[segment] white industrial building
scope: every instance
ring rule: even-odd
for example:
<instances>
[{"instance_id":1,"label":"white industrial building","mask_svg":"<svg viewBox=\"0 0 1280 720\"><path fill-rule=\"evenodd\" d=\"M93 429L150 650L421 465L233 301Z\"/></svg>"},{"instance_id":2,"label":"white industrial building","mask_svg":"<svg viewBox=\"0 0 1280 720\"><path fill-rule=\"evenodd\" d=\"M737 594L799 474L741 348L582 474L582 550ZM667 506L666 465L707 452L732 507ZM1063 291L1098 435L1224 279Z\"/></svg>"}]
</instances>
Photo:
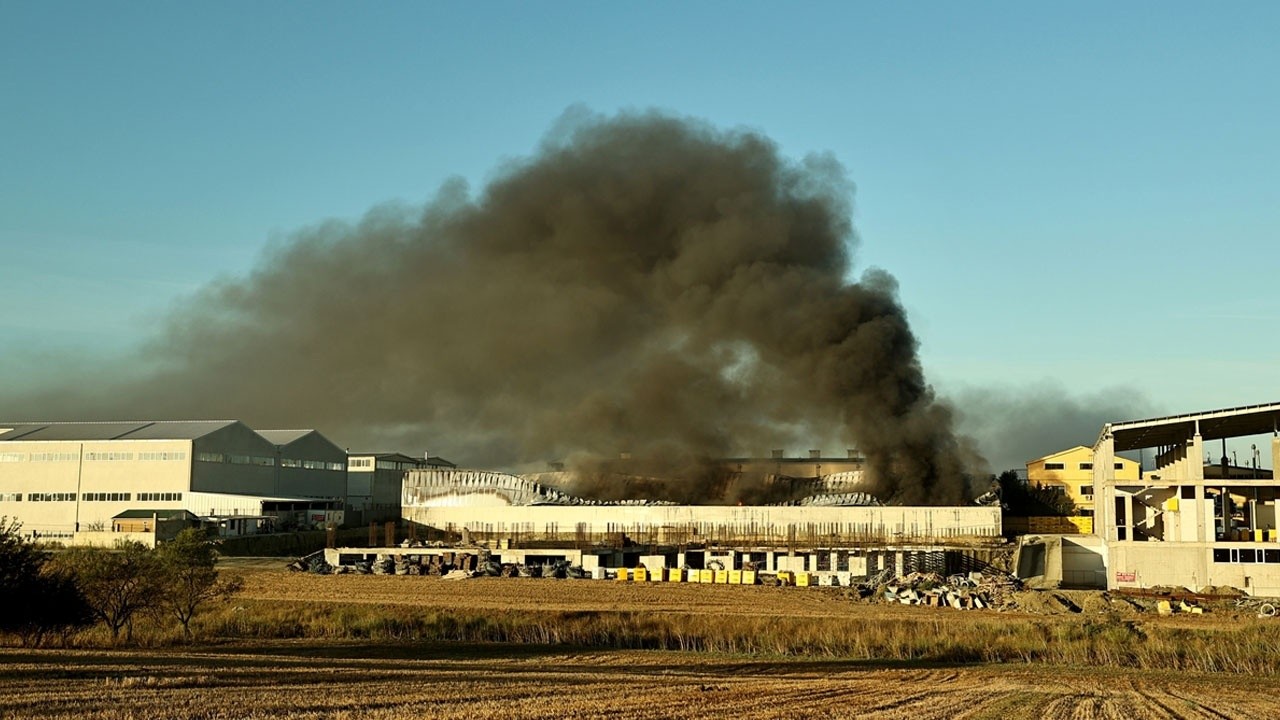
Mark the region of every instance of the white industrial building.
<instances>
[{"instance_id":1,"label":"white industrial building","mask_svg":"<svg viewBox=\"0 0 1280 720\"><path fill-rule=\"evenodd\" d=\"M404 478L404 517L412 522L481 541L672 544L709 543L752 545L843 547L865 544L926 544L1000 540L1001 514L999 506L917 507L879 505L869 496L855 492L838 496L851 504L735 505L692 505L639 501L603 503L573 497L528 478L498 472L471 470L413 469Z\"/></svg>"},{"instance_id":2,"label":"white industrial building","mask_svg":"<svg viewBox=\"0 0 1280 720\"><path fill-rule=\"evenodd\" d=\"M187 511L231 534L253 531L265 524L290 520L307 525L341 521L346 484L346 456L344 451L313 430L255 431L239 421L145 421L141 422L48 422L0 423L0 515L20 521L24 534L73 542L80 534L109 532L116 516L129 510Z\"/></svg>"}]
</instances>

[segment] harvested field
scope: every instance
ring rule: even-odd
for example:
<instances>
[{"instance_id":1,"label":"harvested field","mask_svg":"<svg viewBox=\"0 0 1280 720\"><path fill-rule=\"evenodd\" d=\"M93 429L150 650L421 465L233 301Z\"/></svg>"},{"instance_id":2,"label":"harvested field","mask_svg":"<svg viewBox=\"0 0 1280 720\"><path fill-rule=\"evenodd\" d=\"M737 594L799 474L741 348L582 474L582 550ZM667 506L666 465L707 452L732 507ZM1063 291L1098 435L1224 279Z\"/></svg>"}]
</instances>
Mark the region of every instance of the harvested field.
<instances>
[{"instance_id":1,"label":"harvested field","mask_svg":"<svg viewBox=\"0 0 1280 720\"><path fill-rule=\"evenodd\" d=\"M0 651L0 717L13 719L118 720L167 717L302 720L318 718L667 718L741 718L868 717L925 720L948 718L1251 718L1274 717L1280 709L1280 685L1241 677L994 666L894 668L872 663L767 659L665 652L567 652L545 648L419 645L379 646L302 643L270 643L175 651Z\"/></svg>"},{"instance_id":2,"label":"harvested field","mask_svg":"<svg viewBox=\"0 0 1280 720\"><path fill-rule=\"evenodd\" d=\"M787 588L511 578L442 579L438 577L293 574L257 560L224 567L244 578L244 591L198 614L193 627L206 644L186 647L176 627L150 621L136 632L141 647L108 650L110 639L101 626L70 638L66 650L0 650L0 718L234 718L284 720L335 718L795 717L962 718L1274 718L1280 711L1280 674L1273 649L1280 645L1280 623L1225 608L1203 615L1160 617L1126 600L1098 593L1018 594L1017 605L1034 613L864 603L842 588Z\"/></svg>"}]
</instances>

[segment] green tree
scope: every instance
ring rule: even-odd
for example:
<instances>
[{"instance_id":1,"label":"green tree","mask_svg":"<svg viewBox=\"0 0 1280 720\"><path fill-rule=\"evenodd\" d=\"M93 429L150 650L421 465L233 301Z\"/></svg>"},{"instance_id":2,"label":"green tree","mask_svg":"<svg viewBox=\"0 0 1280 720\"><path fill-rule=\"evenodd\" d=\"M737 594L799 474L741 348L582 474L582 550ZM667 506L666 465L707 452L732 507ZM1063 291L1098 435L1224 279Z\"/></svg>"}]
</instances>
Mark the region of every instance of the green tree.
<instances>
[{"instance_id":1,"label":"green tree","mask_svg":"<svg viewBox=\"0 0 1280 720\"><path fill-rule=\"evenodd\" d=\"M187 638L193 637L190 627L192 619L203 604L236 591L240 587L237 580L221 580L216 567L217 553L202 531L191 527L182 531L171 541L159 546L156 553L165 578L165 586L159 598L160 606L178 620Z\"/></svg>"},{"instance_id":2,"label":"green tree","mask_svg":"<svg viewBox=\"0 0 1280 720\"><path fill-rule=\"evenodd\" d=\"M126 639L131 641L133 634L133 620L138 613L156 607L162 595L165 585L163 570L155 554L142 543L131 541L121 541L112 549L93 547L76 547L61 553L54 560L55 565L72 579L83 594L94 615L107 625L114 641L118 641L121 630L126 630Z\"/></svg>"},{"instance_id":3,"label":"green tree","mask_svg":"<svg viewBox=\"0 0 1280 720\"><path fill-rule=\"evenodd\" d=\"M5 598L5 611L0 614L0 631L16 633L24 644L41 645L49 633L69 631L92 623L93 616L78 588L70 578L50 565L48 553L20 536L20 523L0 517L0 597Z\"/></svg>"}]
</instances>

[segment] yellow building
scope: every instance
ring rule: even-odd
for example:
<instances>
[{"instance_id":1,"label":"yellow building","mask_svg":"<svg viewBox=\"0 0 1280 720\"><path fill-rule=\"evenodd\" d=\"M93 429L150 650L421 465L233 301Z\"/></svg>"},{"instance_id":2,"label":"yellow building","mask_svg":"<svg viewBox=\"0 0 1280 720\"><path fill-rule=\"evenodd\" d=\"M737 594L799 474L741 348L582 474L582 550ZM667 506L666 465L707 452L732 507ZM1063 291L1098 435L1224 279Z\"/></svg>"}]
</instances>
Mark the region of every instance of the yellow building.
<instances>
[{"instance_id":1,"label":"yellow building","mask_svg":"<svg viewBox=\"0 0 1280 720\"><path fill-rule=\"evenodd\" d=\"M1026 462L1028 484L1032 486L1061 488L1065 495L1073 501L1083 514L1092 514L1094 509L1093 464L1093 449L1083 446L1082 445ZM1116 456L1114 463L1115 479L1120 480L1138 480L1141 474L1139 462Z\"/></svg>"}]
</instances>

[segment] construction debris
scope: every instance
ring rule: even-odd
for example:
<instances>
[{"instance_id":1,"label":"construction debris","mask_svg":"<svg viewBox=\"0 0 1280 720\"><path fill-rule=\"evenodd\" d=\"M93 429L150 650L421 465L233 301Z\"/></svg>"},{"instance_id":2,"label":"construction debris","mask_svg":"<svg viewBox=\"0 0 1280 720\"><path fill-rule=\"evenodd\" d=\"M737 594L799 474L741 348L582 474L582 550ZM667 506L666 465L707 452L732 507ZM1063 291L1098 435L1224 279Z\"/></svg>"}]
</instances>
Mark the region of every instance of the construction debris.
<instances>
[{"instance_id":1,"label":"construction debris","mask_svg":"<svg viewBox=\"0 0 1280 720\"><path fill-rule=\"evenodd\" d=\"M915 572L883 584L880 595L884 601L912 605L921 605L959 609L981 609L1004 606L1007 595L1020 589L1017 579L1008 575L977 572L953 575L945 578L936 573Z\"/></svg>"}]
</instances>

